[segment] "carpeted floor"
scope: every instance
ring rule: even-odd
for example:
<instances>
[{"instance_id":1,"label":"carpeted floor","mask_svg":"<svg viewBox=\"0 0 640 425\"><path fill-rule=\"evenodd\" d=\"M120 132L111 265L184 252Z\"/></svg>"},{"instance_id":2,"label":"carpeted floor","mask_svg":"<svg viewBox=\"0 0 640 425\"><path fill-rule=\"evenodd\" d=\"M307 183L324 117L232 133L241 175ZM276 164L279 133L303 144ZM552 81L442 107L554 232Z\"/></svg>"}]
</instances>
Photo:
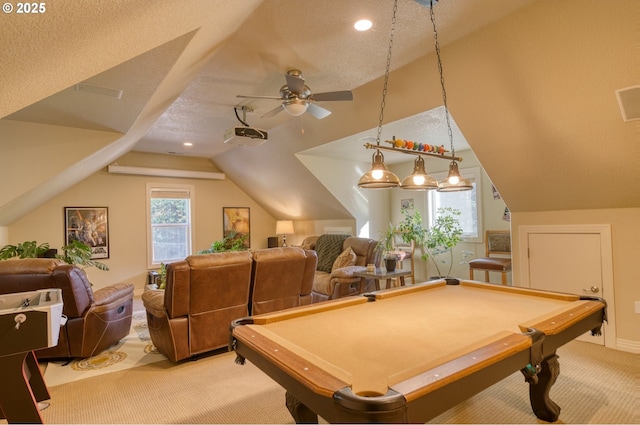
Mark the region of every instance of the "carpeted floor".
<instances>
[{"instance_id":1,"label":"carpeted floor","mask_svg":"<svg viewBox=\"0 0 640 425\"><path fill-rule=\"evenodd\" d=\"M65 361L55 361L47 362L44 366L44 379L49 387L55 386L74 381L132 368L167 359L157 351L151 342L147 326L145 310L134 310L131 331L120 343L95 356L84 359L77 359L69 363Z\"/></svg>"},{"instance_id":2,"label":"carpeted floor","mask_svg":"<svg viewBox=\"0 0 640 425\"><path fill-rule=\"evenodd\" d=\"M222 352L194 361L190 360L175 364L165 360L129 369L75 381L50 388L51 405L42 412L46 423L293 423L284 405L284 390L248 361L243 367L234 363L235 353ZM574 341L559 349L561 375L551 391L551 398L561 406L560 423L640 423L638 388L640 373L640 355L622 352L583 342ZM528 399L528 387L520 373L516 373L430 421L430 423L541 423L532 413Z\"/></svg>"}]
</instances>

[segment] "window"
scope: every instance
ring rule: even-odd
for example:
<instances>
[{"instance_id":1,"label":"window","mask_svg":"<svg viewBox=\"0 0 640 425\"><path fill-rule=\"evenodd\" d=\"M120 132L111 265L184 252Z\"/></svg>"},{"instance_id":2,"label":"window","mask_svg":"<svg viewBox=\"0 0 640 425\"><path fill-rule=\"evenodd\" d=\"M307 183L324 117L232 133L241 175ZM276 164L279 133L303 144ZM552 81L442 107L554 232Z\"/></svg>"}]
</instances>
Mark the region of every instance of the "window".
<instances>
[{"instance_id":1,"label":"window","mask_svg":"<svg viewBox=\"0 0 640 425\"><path fill-rule=\"evenodd\" d=\"M476 167L468 169L460 169L460 174L471 182L473 186L472 190L457 192L444 192L430 191L428 197L428 203L427 207L429 222L429 226L437 219L438 209L444 207L454 208L461 211L460 222L463 232L463 237L466 242L482 242L482 223L480 199L481 189L481 184L480 169ZM447 172L442 173L433 173L433 177L439 181L447 177Z\"/></svg>"},{"instance_id":2,"label":"window","mask_svg":"<svg viewBox=\"0 0 640 425\"><path fill-rule=\"evenodd\" d=\"M148 221L149 225L148 236L148 246L149 268L165 263L182 260L191 254L193 187L184 185L157 185L147 184L147 191Z\"/></svg>"}]
</instances>

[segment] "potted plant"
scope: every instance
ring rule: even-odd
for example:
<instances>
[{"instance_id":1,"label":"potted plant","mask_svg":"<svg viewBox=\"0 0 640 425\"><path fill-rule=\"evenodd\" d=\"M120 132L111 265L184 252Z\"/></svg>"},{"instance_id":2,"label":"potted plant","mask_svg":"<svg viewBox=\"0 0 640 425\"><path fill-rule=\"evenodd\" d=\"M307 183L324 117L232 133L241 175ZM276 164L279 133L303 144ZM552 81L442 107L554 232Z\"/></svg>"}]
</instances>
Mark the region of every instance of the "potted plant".
<instances>
[{"instance_id":1,"label":"potted plant","mask_svg":"<svg viewBox=\"0 0 640 425\"><path fill-rule=\"evenodd\" d=\"M6 245L0 249L0 260L5 260L13 257L26 258L35 258L40 257L46 253L49 249L49 244L45 243L38 245L36 241L26 241L15 245Z\"/></svg>"},{"instance_id":2,"label":"potted plant","mask_svg":"<svg viewBox=\"0 0 640 425\"><path fill-rule=\"evenodd\" d=\"M405 216L402 222L398 226L398 230L402 235L403 240L406 242L414 241L416 245L421 247L423 251L421 258L426 261L430 260L436 270L438 278L445 278L450 275L453 265L453 249L462 239L462 235L463 231L458 218L462 214L459 210L447 207L438 209L438 215L432 226L428 228L424 227L422 218L417 210L413 215L408 215L406 210L402 210ZM441 266L449 264L445 274Z\"/></svg>"},{"instance_id":3,"label":"potted plant","mask_svg":"<svg viewBox=\"0 0 640 425\"><path fill-rule=\"evenodd\" d=\"M95 267L103 271L108 271L109 267L105 264L91 259L92 253L91 247L77 240L73 240L69 244L62 247L63 253L56 255L56 258L61 259L67 263L80 266L84 269L90 267Z\"/></svg>"},{"instance_id":4,"label":"potted plant","mask_svg":"<svg viewBox=\"0 0 640 425\"><path fill-rule=\"evenodd\" d=\"M394 240L397 231L395 226L390 222L389 225L378 241L377 249L382 252L382 257L385 262L385 267L387 271L394 271L396 267L397 261L399 257L394 251Z\"/></svg>"},{"instance_id":5,"label":"potted plant","mask_svg":"<svg viewBox=\"0 0 640 425\"><path fill-rule=\"evenodd\" d=\"M217 252L232 251L242 251L247 250L245 242L249 235L247 234L241 234L234 231L229 231L225 237L221 240L215 241L211 244L210 248L198 251L197 255L198 254L208 254Z\"/></svg>"}]
</instances>

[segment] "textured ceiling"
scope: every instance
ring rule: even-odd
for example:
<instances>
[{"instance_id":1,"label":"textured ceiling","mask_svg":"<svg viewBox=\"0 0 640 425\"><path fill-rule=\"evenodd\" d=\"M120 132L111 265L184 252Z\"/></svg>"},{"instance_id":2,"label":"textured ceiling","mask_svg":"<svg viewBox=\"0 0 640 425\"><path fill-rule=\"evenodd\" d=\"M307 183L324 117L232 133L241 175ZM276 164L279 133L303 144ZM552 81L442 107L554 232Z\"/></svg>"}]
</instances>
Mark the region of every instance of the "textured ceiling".
<instances>
[{"instance_id":1,"label":"textured ceiling","mask_svg":"<svg viewBox=\"0 0 640 425\"><path fill-rule=\"evenodd\" d=\"M132 150L206 157L276 218L292 216L270 199L293 198L301 205L298 218L329 219L352 217L294 156L301 152L367 161L371 154L360 147L362 138L375 136L390 33L392 2L376 0L329 0L317 1L273 0L188 0L87 2L83 0L58 0L47 3L47 12L39 17L4 14L0 34L6 46L0 61L1 104L0 141L5 142L2 123L51 124L50 140L68 136L63 127L111 132L116 141L103 153L92 155L37 188L19 187L25 197L1 200L0 221L10 221L46 197L53 195ZM640 3L633 0L611 0L612 7L602 8L597 0L440 0L435 9L451 112L455 121L454 140L458 151L466 148L465 138L513 211L638 206L640 195L616 183L613 190L592 190L602 183L593 176L613 182L639 180L633 164L638 143L632 145L634 122L622 123L614 91L637 84L638 23L631 18L637 15ZM442 123L442 101L433 54L433 36L428 9L413 0L399 0L383 136L428 137L428 143L447 143ZM333 114L321 121L307 115L292 118L283 112L270 119L260 117L277 106L277 100L236 98L237 94L276 96L288 69L299 68L313 92L353 90L353 102L322 102ZM249 124L269 131L269 142L252 151L222 143L225 130L239 124L232 109L237 105L249 105L255 112L246 117ZM121 100L73 90L80 81L123 91ZM580 190L561 180L568 170L590 183ZM373 30L363 33L354 32L352 23L363 16L373 20ZM258 184L265 175L273 176L268 189ZM610 176L606 172L617 164L619 172ZM606 140L606 149L598 148Z\"/></svg>"}]
</instances>

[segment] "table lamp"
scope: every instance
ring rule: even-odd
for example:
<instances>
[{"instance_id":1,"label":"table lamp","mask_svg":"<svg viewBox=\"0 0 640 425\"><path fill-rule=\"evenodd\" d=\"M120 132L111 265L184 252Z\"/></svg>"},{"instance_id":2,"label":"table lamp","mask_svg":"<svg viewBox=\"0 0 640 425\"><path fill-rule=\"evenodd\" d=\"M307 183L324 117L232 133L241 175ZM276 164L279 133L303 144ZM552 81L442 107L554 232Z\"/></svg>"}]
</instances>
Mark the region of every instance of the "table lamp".
<instances>
[{"instance_id":1,"label":"table lamp","mask_svg":"<svg viewBox=\"0 0 640 425\"><path fill-rule=\"evenodd\" d=\"M293 234L294 232L293 222L289 220L282 220L276 222L276 234L281 235L282 235L283 242L282 246L285 247L287 246L286 241L286 235L289 234Z\"/></svg>"}]
</instances>

